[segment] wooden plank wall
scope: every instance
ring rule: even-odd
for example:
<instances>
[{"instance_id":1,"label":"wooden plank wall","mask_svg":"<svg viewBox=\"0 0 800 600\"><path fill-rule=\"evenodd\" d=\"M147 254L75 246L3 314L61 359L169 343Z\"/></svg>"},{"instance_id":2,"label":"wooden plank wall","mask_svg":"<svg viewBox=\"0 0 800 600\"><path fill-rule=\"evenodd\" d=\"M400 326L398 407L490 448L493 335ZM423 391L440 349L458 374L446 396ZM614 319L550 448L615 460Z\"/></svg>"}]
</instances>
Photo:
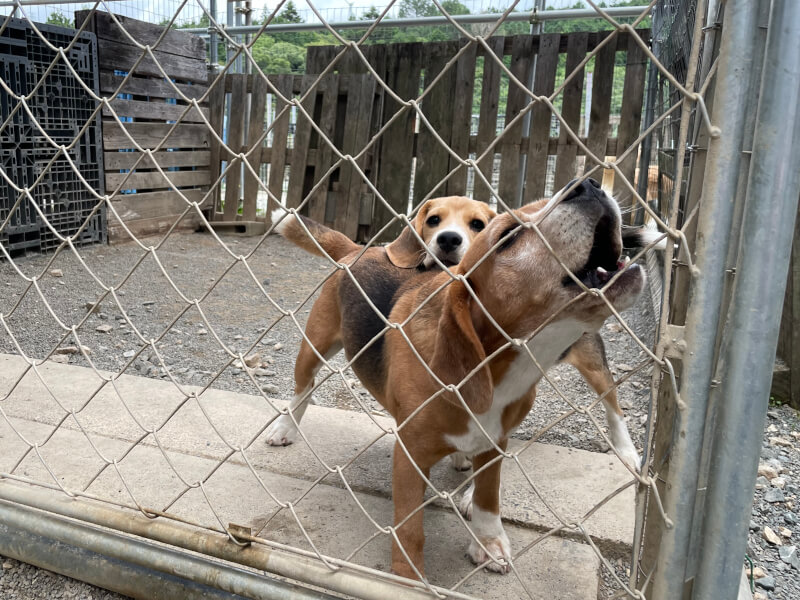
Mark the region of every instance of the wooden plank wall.
<instances>
[{"instance_id":1,"label":"wooden plank wall","mask_svg":"<svg viewBox=\"0 0 800 600\"><path fill-rule=\"evenodd\" d=\"M477 45L453 41L365 46L361 48L371 70L351 47L309 46L305 75L269 75L270 86L260 76L226 75L224 91L212 96L210 109L216 130L222 134L222 113L241 115L251 106L248 131L244 131L244 118L230 124L227 134L234 156L211 141L211 178L217 177L224 161L234 161L226 179L226 194L215 204L215 220L267 220L266 198L254 176L246 175L244 189L240 189L241 167L235 154L246 151L251 165L277 199L358 240L368 240L385 227L381 240L393 239L400 231L400 221L393 221L392 211L406 213L426 197L467 193L470 173L450 151L464 158L490 151L478 164L484 177L494 184L503 201L512 208L540 197L550 188L558 189L580 173L584 152L563 127L557 136L551 132L552 111L543 103L532 103L526 90L510 83L502 68ZM645 75L645 54L627 33L619 33L603 47L590 65L594 73L588 131L582 131L585 92L582 72L568 82L556 103L563 117L585 144L600 157L611 156L632 143L639 134ZM601 32L491 38L487 42L493 57L503 57L509 69L538 95L550 95L562 81L564 64L569 72L612 33ZM625 64L621 116L610 115L614 64ZM398 116L402 106L371 73L373 69L402 101L423 96L420 105L424 120L407 108ZM273 90L278 89L286 99L304 98L302 108L313 120L300 116L297 108L280 115L283 101ZM321 141L319 131L332 140L339 153L355 157L355 165L347 161L330 170L338 158L336 151ZM492 192L479 178L474 181L472 195L482 200L492 200ZM636 151L621 166L625 175L634 181ZM480 85L477 132L472 131L473 99ZM612 183L624 202L630 198L620 181ZM509 125L498 141L498 115ZM378 189L389 205L377 201L368 181ZM503 115L500 100L504 85L508 92ZM618 134L612 136L612 117L619 119ZM538 65L534 79L529 82L534 56ZM476 82L477 64L483 62L482 79ZM531 131L522 127L526 114L530 114ZM262 134L267 128L272 134L268 144ZM639 36L648 40L649 31L641 31ZM252 144L264 140L252 153Z\"/></svg>"},{"instance_id":2,"label":"wooden plank wall","mask_svg":"<svg viewBox=\"0 0 800 600\"><path fill-rule=\"evenodd\" d=\"M791 258L785 295L783 312L779 335L777 351L777 362L773 377L771 395L777 400L788 403L796 409L800 410L800 209L795 224L795 231Z\"/></svg>"},{"instance_id":3,"label":"wooden plank wall","mask_svg":"<svg viewBox=\"0 0 800 600\"><path fill-rule=\"evenodd\" d=\"M551 111L543 103L532 103L526 90L511 84L497 62L476 45L470 45L453 64L447 65L466 42L421 43L362 46L367 61L401 99L419 97L422 90L427 90L420 104L424 116L436 132L435 136L421 120L408 110L391 124L377 144L377 166L372 172L377 188L396 212L407 212L409 194L414 206L425 197L466 193L468 172L440 143L437 136L461 157L480 156L494 143L491 151L478 164L485 179L497 178L496 190L508 206L515 207L544 195L549 184L557 189L577 175L585 153L562 126L559 136L551 135ZM616 156L617 148L626 149L639 136L647 58L634 38L621 32L602 48L593 62L592 99L588 131L581 131L583 102L585 98L583 71L567 84L557 101L563 118L597 156ZM567 74L612 33L608 32L581 33L499 37L486 40L494 56L503 57L508 68L538 95L550 95L560 83L559 58L566 63ZM320 72L335 60L331 73L366 71L363 61L350 49L318 46L307 49L307 72ZM362 203L360 220L362 239L369 239L390 221L391 210L367 194L373 205L371 210ZM615 64L625 64L623 100L616 135L612 135L611 95ZM401 106L389 94L384 93L381 123L388 123ZM507 129L496 142L500 94L504 85L508 88L504 117ZM472 133L472 102L477 84L481 86L477 133ZM621 164L622 173L633 182L637 152L633 151ZM472 186L474 198L489 200L492 194L479 177ZM611 183L623 206L632 200L622 181ZM400 229L392 225L382 239L392 239ZM483 60L482 79L476 84L476 65ZM527 133L523 126L524 113L530 113L531 127ZM533 58L538 59L535 77L529 82ZM650 32L642 29L638 35L647 41Z\"/></svg>"},{"instance_id":4,"label":"wooden plank wall","mask_svg":"<svg viewBox=\"0 0 800 600\"><path fill-rule=\"evenodd\" d=\"M211 113L244 115L246 107L250 107L248 132L242 131L243 118L238 124L232 120L227 132L227 142L234 154L244 152L253 171L260 174L263 184L256 181L248 167L245 171L245 188L240 190L241 160L213 140L211 149L213 173L219 174L224 161L230 161L230 167L225 163L225 195L216 204L212 216L217 221L268 221L274 203L273 196L291 208L302 207L302 212L345 233L354 239L365 233L361 229L361 207L367 203L364 198L369 189L356 167L373 181L374 151L362 152L374 135L380 121L381 93L372 74L353 72L322 76L310 75L269 75L270 86L259 76L234 74L224 76L224 93L212 96ZM303 98L302 108L313 120L284 110L285 103L281 96L287 100ZM354 156L355 164L345 161L333 168L339 157L332 147L321 139L320 132L333 141L339 153ZM216 119L215 128L221 137L222 120ZM266 175L260 168L269 164ZM272 197L263 190L266 185Z\"/></svg>"},{"instance_id":5,"label":"wooden plank wall","mask_svg":"<svg viewBox=\"0 0 800 600\"><path fill-rule=\"evenodd\" d=\"M103 113L103 134L106 188L108 194L120 189L112 202L125 224L136 237L162 233L174 225L186 207L186 202L171 184L191 202L203 200L211 181L210 133L202 118L212 118L206 103L201 104L200 114L193 108L181 117L186 105L160 71L159 65L185 96L191 99L200 98L207 90L206 45L202 38L176 30L169 30L154 51L158 65L149 56L141 61L124 87L118 89L124 78L119 72L129 72L143 52L133 44L106 12L95 12L87 29L97 34L101 94L112 98L111 107L124 122L121 127L107 108ZM141 44L154 45L162 34L164 27L121 16L115 16L129 35ZM145 157L123 184L126 173L142 155L133 146L128 135L145 149L158 149L153 156L169 180L155 169L152 161ZM111 242L129 240L130 236L109 211L109 238ZM177 224L183 228L195 228L200 220L192 212ZM77 11L75 19L79 27L89 15L89 11ZM180 123L173 129L173 122L180 118ZM167 143L160 144L168 133Z\"/></svg>"}]
</instances>

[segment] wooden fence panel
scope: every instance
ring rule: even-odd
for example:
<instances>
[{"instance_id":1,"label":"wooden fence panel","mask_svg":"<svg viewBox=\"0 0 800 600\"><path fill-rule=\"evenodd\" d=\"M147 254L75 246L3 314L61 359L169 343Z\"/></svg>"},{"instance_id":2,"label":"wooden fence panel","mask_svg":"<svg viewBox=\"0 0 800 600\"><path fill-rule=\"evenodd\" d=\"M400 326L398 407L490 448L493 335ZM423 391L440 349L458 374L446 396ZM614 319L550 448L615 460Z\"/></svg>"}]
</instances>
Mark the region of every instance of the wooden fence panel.
<instances>
[{"instance_id":1,"label":"wooden fence panel","mask_svg":"<svg viewBox=\"0 0 800 600\"><path fill-rule=\"evenodd\" d=\"M789 403L794 408L800 410L800 209L795 222L795 231L784 302L782 318L779 333L777 351L776 355L778 360L773 375L771 394L776 400Z\"/></svg>"},{"instance_id":2,"label":"wooden fence panel","mask_svg":"<svg viewBox=\"0 0 800 600\"><path fill-rule=\"evenodd\" d=\"M308 153L312 130L311 121L298 108L294 137L294 146L292 154L292 166L289 177L289 184L286 203L288 207L295 208L300 206L311 186L307 179L307 173L309 166ZM305 113L313 117L317 95L315 90L309 93L318 80L318 76L306 75L302 79L302 84L300 92L301 97L305 97L302 104Z\"/></svg>"},{"instance_id":3,"label":"wooden fence panel","mask_svg":"<svg viewBox=\"0 0 800 600\"><path fill-rule=\"evenodd\" d=\"M252 221L256 220L258 192L262 189L259 184L260 179L259 175L262 159L264 123L268 88L267 83L261 76L252 77L252 90L251 94L249 124L245 142L246 150L249 154L247 158L249 169L245 164L242 221Z\"/></svg>"},{"instance_id":4,"label":"wooden fence panel","mask_svg":"<svg viewBox=\"0 0 800 600\"><path fill-rule=\"evenodd\" d=\"M498 37L487 40L488 50L474 43L456 60L452 60L467 41L364 46L361 50L367 62L394 94L387 94L358 54L351 50L340 56L342 47L310 47L307 52L308 74L269 76L271 83L286 97L302 95L314 86L303 105L314 125L304 116L289 118L296 108L267 124L272 133L270 146L259 149L261 163L269 164L269 192L281 200L284 187L288 188L284 201L289 208L303 205L303 212L360 240L368 239L391 222L393 211L405 213L427 195L472 194L478 199L493 201L493 194L477 177L470 187L468 174L448 148L461 158L487 153L478 166L486 180L499 179L499 193L512 208L542 196L553 180L558 187L581 173L579 158L585 153L566 132L551 138L552 112L544 102L531 103L530 95L514 83L503 98L503 69L496 59L510 56L510 70L518 80L529 86L534 56L537 62L532 84L535 95L552 96L562 54L569 72L610 35L593 62L592 107L585 106L584 73L580 73L562 90L562 115L571 128L600 160L635 141L639 130L644 73L643 52L627 33L592 32L560 35ZM611 99L617 52L627 52L622 122L619 127L620 139L610 137ZM379 202L350 162L333 169L338 153L358 157L357 165L387 201ZM403 108L394 95L403 100L419 98L421 78L428 89L419 105L436 136L409 107ZM251 175L245 185L243 214L264 218L251 202L259 187ZM255 104L257 113L242 147L247 149L262 126L261 105ZM212 145L210 178L213 182L220 160L228 159ZM502 109L507 128L497 141L497 119ZM387 227L382 239L393 239L400 231L399 223ZM338 56L337 62L326 76L318 75ZM283 110L282 102L276 99L270 115ZM588 132L579 130L588 108ZM254 81L248 77L246 93L253 93ZM225 89L232 91L234 78L226 78ZM482 85L479 101L475 96L476 80ZM530 110L530 127L526 130L524 112ZM471 131L474 116L479 117L476 135ZM210 117L221 130L221 121L211 112ZM334 144L335 149L321 139L320 132ZM256 151L250 157L257 163ZM437 136L449 146L443 147Z\"/></svg>"},{"instance_id":5,"label":"wooden fence panel","mask_svg":"<svg viewBox=\"0 0 800 600\"><path fill-rule=\"evenodd\" d=\"M320 87L323 94L318 126L328 140L334 141L338 103L339 85L339 75L328 75L320 83ZM328 185L321 183L310 199L308 209L308 214L310 218L322 223L326 222L326 213L329 196ZM315 183L326 174L334 164L336 156L331 144L322 139L322 136L317 136L318 141L316 151L317 158Z\"/></svg>"},{"instance_id":6,"label":"wooden fence panel","mask_svg":"<svg viewBox=\"0 0 800 600\"><path fill-rule=\"evenodd\" d=\"M531 117L531 124L527 150L525 196L529 199L535 199L544 196L547 182L548 162L552 112L549 106L543 102L536 102L532 108ZM539 50L533 88L535 95L549 97L554 92L556 75L558 66L561 35L557 33L541 35L539 43Z\"/></svg>"},{"instance_id":7,"label":"wooden fence panel","mask_svg":"<svg viewBox=\"0 0 800 600\"><path fill-rule=\"evenodd\" d=\"M198 110L189 106L181 95L194 99L202 98L207 91L206 45L202 38L176 30L164 31L163 27L123 16L115 16L127 32L123 32L107 12L76 11L76 23L80 26L89 17L88 29L97 35L101 94L112 99L110 109L103 109L103 138L106 187L109 192L119 189L120 193L112 200L115 209L132 233L138 237L163 232L174 224L192 201L211 207L214 201L206 199L209 184L219 175L211 167L213 162L211 136L204 120L209 119L213 123L218 117L205 101ZM148 55L135 67L135 77L127 80L117 72L130 70L143 53L127 35L140 43L151 45L158 64ZM120 224L112 215L109 219L109 238L111 242L129 238ZM157 149L156 160L164 174L159 172L151 160L136 149L134 143L146 149ZM195 228L200 217L191 211L180 223L180 227ZM135 166L134 173L126 173ZM165 80L164 71L170 80Z\"/></svg>"},{"instance_id":8,"label":"wooden fence panel","mask_svg":"<svg viewBox=\"0 0 800 600\"><path fill-rule=\"evenodd\" d=\"M282 200L283 186L287 161L287 153L290 119L290 110L285 107L289 106L275 94L275 113L276 117L272 124L272 144L270 150L269 184L268 189L275 199ZM276 90L283 98L291 99L293 92L293 87L295 76L289 75L279 75L272 80ZM266 217L268 220L274 207L272 198L270 198Z\"/></svg>"},{"instance_id":9,"label":"wooden fence panel","mask_svg":"<svg viewBox=\"0 0 800 600\"><path fill-rule=\"evenodd\" d=\"M368 143L375 91L375 80L370 74L361 76L347 76L350 84L345 114L346 120L342 149L343 153L354 157L362 151ZM334 228L354 239L358 233L363 177L349 161L342 166L338 186L334 188L335 210ZM366 161L363 155L356 160L356 165L363 171Z\"/></svg>"},{"instance_id":10,"label":"wooden fence panel","mask_svg":"<svg viewBox=\"0 0 800 600\"><path fill-rule=\"evenodd\" d=\"M241 74L230 75L232 83L228 128L226 143L231 153L238 154L243 150L244 120L241 116L245 115L247 96L247 75ZM223 221L236 221L240 200L241 162L238 157L229 155L225 180L225 195Z\"/></svg>"},{"instance_id":11,"label":"wooden fence panel","mask_svg":"<svg viewBox=\"0 0 800 600\"><path fill-rule=\"evenodd\" d=\"M452 92L452 128L450 142L450 148L460 159L468 159L472 116L477 49L477 43L471 42L463 51L455 66L455 86ZM465 195L467 190L468 169L460 165L460 162L452 154L449 158L449 171L453 173L447 183L447 195Z\"/></svg>"},{"instance_id":12,"label":"wooden fence panel","mask_svg":"<svg viewBox=\"0 0 800 600\"><path fill-rule=\"evenodd\" d=\"M494 37L487 40L487 44L490 48L494 56L483 56L483 75L478 128L475 152L477 157L481 157L494 142L497 134L497 122L502 68L498 61L503 61L503 52L505 37ZM488 182L492 183L495 155L498 149L494 147L478 164L480 171ZM475 199L485 201L492 199L491 189L476 175L474 194Z\"/></svg>"},{"instance_id":13,"label":"wooden fence panel","mask_svg":"<svg viewBox=\"0 0 800 600\"><path fill-rule=\"evenodd\" d=\"M589 150L598 157L601 161L605 159L609 129L611 101L613 90L613 80L616 51L616 40L612 39L598 51L595 61L592 84L592 99L589 118L589 127L586 144ZM597 164L587 156L586 171ZM594 179L602 180L602 172L596 178Z\"/></svg>"},{"instance_id":14,"label":"wooden fence panel","mask_svg":"<svg viewBox=\"0 0 800 600\"><path fill-rule=\"evenodd\" d=\"M626 36L627 46L627 58L620 121L617 138L617 143L620 149L620 153L626 150L636 139L640 135L640 130L647 63L647 56L633 36ZM615 177L613 193L623 211L632 204L632 195L627 185L619 177ZM625 178L635 189L636 185L634 179L637 157L637 151L631 151L619 164L620 171ZM631 211L629 216L632 222L635 213ZM647 177L646 171L642 176Z\"/></svg>"},{"instance_id":15,"label":"wooden fence panel","mask_svg":"<svg viewBox=\"0 0 800 600\"><path fill-rule=\"evenodd\" d=\"M402 109L401 105L389 96L385 95L382 118L383 123L389 124L379 141L377 187L393 210L399 213L404 213L408 211L415 138L414 127L416 116L414 110L408 109L395 119L395 115ZM404 100L416 98L419 92L422 67L422 43L403 44L393 52L388 52L386 56L386 76L384 80L397 96ZM371 231L373 235L393 219L391 210L381 202L376 202ZM395 221L386 231L382 237L383 242L395 239L402 229L401 222Z\"/></svg>"},{"instance_id":16,"label":"wooden fence panel","mask_svg":"<svg viewBox=\"0 0 800 600\"><path fill-rule=\"evenodd\" d=\"M445 69L448 62L458 51L458 42L445 42L423 45L424 82L426 94L421 103L422 112L431 128L423 122L419 124L413 194L413 204L417 205L427 196L443 196L447 194L447 183L439 185L449 170L449 153L435 136L439 136L446 144L450 144L453 125L452 110L453 93L456 72L453 66Z\"/></svg>"},{"instance_id":17,"label":"wooden fence panel","mask_svg":"<svg viewBox=\"0 0 800 600\"><path fill-rule=\"evenodd\" d=\"M530 104L530 99L521 86L528 87L531 70L531 61L533 54L533 36L515 36L512 43L511 64L511 72L517 81L509 80L507 106L505 116L505 129L500 143L501 155L500 177L498 187L498 193L507 207L512 208L520 207L522 201L520 190L520 164L522 153L523 118L514 123L515 118Z\"/></svg>"},{"instance_id":18,"label":"wooden fence panel","mask_svg":"<svg viewBox=\"0 0 800 600\"><path fill-rule=\"evenodd\" d=\"M572 75L572 79L565 86L562 93L563 99L561 115L567 126L561 123L558 145L556 168L554 180L554 190L560 189L576 176L577 145L573 135L580 135L581 113L583 95L584 73L583 69L573 73L578 65L586 58L588 35L584 32L570 34L568 38L568 47L565 72L567 76Z\"/></svg>"}]
</instances>

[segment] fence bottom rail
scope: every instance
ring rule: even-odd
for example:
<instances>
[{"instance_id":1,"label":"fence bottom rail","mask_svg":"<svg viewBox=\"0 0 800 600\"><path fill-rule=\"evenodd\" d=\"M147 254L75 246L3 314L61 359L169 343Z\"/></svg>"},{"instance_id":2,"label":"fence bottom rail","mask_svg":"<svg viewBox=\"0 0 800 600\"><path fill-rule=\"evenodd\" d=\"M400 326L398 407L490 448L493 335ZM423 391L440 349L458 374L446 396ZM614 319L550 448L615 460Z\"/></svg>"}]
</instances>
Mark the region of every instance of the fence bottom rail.
<instances>
[{"instance_id":1,"label":"fence bottom rail","mask_svg":"<svg viewBox=\"0 0 800 600\"><path fill-rule=\"evenodd\" d=\"M183 550L85 523L43 510L0 499L0 554L135 598L148 599L214 600L265 599L296 599L319 600L333 598L329 595L243 569L205 556L189 555Z\"/></svg>"}]
</instances>

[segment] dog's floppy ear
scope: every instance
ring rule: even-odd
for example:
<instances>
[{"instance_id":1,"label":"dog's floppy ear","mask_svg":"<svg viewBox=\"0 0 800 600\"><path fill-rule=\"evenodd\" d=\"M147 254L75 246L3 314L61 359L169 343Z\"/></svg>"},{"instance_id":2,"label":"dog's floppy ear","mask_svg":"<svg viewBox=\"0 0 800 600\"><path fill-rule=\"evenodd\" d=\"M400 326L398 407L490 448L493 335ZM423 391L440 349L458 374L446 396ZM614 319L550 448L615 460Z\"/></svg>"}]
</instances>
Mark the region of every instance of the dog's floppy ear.
<instances>
[{"instance_id":1,"label":"dog's floppy ear","mask_svg":"<svg viewBox=\"0 0 800 600\"><path fill-rule=\"evenodd\" d=\"M464 283L455 280L449 287L437 329L434 353L430 366L434 373L446 384L458 385L486 358L486 354L475 329L471 314L471 308L474 301ZM461 386L460 392L468 407L476 414L486 413L492 405L493 385L489 365L485 364ZM446 396L452 402L461 405L460 401L448 392Z\"/></svg>"},{"instance_id":2,"label":"dog's floppy ear","mask_svg":"<svg viewBox=\"0 0 800 600\"><path fill-rule=\"evenodd\" d=\"M413 221L411 221L411 227L405 227L399 237L385 247L389 259L396 267L403 268L415 268L421 264L427 251L425 247L417 238L414 234L414 229L420 236L430 205L430 200L421 207Z\"/></svg>"}]
</instances>

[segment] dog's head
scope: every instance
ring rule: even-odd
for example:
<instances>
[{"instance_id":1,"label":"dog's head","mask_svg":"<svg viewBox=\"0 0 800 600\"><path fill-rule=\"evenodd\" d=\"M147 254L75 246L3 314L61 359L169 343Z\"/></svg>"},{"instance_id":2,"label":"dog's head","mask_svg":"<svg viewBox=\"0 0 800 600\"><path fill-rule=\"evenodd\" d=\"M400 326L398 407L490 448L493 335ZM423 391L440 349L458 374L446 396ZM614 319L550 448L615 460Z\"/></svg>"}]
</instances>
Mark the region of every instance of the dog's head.
<instances>
[{"instance_id":1,"label":"dog's head","mask_svg":"<svg viewBox=\"0 0 800 600\"><path fill-rule=\"evenodd\" d=\"M632 306L645 284L644 270L622 257L621 219L617 203L601 190L597 181L590 180L569 185L551 200L533 203L513 212L498 215L473 242L456 271L463 275L480 301L480 305L462 282L456 281L450 284L439 325L441 338L431 366L449 382L458 383L472 372L470 384L462 390L467 401L476 412L487 410L492 399L492 384L488 366L473 373L473 369L487 357L486 340L494 339L499 344L506 342L496 331L495 322L512 338L526 340L544 326L562 322L574 338L556 352L561 352L584 332L596 331L613 311L599 294L585 291L578 281L588 288L599 288L616 311Z\"/></svg>"},{"instance_id":2,"label":"dog's head","mask_svg":"<svg viewBox=\"0 0 800 600\"><path fill-rule=\"evenodd\" d=\"M579 183L571 183L549 201L540 201L496 218L475 242L459 267L459 272L468 274L471 283L490 313L506 314L505 322L519 321L518 330L509 334L520 336L528 335L545 320L558 311L566 317L579 319L591 328L597 328L612 312L601 296L584 292L578 280L587 288L601 288L609 302L619 311L632 306L643 287L645 279L643 270L623 257L620 212L617 203L602 190L596 181L589 179Z\"/></svg>"},{"instance_id":3,"label":"dog's head","mask_svg":"<svg viewBox=\"0 0 800 600\"><path fill-rule=\"evenodd\" d=\"M409 268L421 265L429 267L435 264L434 256L447 266L452 266L459 263L475 237L482 231L496 214L486 203L459 196L430 199L421 207L411 224L414 230L426 245L421 244L410 228L406 228L397 239L385 248L392 263L401 268Z\"/></svg>"}]
</instances>

